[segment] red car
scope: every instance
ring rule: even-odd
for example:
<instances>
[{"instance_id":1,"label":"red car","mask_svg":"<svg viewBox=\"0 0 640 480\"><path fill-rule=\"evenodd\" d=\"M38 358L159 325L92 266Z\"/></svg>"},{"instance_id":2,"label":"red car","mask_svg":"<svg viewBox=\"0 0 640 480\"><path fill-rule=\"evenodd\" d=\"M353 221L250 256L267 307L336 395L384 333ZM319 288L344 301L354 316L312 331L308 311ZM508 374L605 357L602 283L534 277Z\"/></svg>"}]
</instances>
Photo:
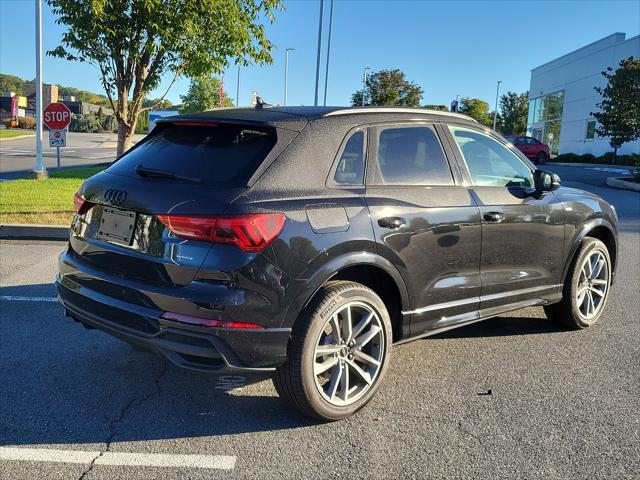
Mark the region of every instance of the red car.
<instances>
[{"instance_id":1,"label":"red car","mask_svg":"<svg viewBox=\"0 0 640 480\"><path fill-rule=\"evenodd\" d=\"M536 164L541 165L545 163L550 157L549 147L545 144L532 137L512 135L506 135L504 138L514 145L526 156Z\"/></svg>"}]
</instances>

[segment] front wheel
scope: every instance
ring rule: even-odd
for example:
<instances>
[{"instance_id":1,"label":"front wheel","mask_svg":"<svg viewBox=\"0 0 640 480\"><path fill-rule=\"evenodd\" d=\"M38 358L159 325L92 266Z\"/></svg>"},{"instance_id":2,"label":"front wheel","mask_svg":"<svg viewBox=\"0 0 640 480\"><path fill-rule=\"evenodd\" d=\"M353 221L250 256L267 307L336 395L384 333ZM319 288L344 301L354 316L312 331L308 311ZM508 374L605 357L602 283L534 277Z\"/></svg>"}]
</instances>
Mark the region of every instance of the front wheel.
<instances>
[{"instance_id":1,"label":"front wheel","mask_svg":"<svg viewBox=\"0 0 640 480\"><path fill-rule=\"evenodd\" d=\"M587 237L582 241L567 277L563 290L563 298L561 302L544 307L547 317L573 329L582 329L593 325L601 316L604 310L608 296L611 280L611 262L608 250L605 244L598 239Z\"/></svg>"},{"instance_id":2,"label":"front wheel","mask_svg":"<svg viewBox=\"0 0 640 480\"><path fill-rule=\"evenodd\" d=\"M536 160L536 164L540 165L544 165L546 162L547 157L545 153L543 152L539 152L537 155Z\"/></svg>"},{"instance_id":3,"label":"front wheel","mask_svg":"<svg viewBox=\"0 0 640 480\"><path fill-rule=\"evenodd\" d=\"M392 333L389 315L382 300L369 287L353 282L336 281L329 283L320 290L295 324L290 342L287 362L275 372L274 383L277 391L287 402L305 414L324 420L338 420L350 416L366 405L376 393L389 365L391 350Z\"/></svg>"}]
</instances>

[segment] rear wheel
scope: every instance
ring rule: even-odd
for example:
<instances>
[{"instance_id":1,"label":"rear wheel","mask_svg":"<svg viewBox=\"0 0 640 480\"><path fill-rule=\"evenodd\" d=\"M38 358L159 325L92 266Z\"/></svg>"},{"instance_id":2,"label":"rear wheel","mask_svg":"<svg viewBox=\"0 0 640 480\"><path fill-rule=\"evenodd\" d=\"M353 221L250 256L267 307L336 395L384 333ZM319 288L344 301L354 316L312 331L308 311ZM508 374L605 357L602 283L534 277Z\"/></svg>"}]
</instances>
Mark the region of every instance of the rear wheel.
<instances>
[{"instance_id":1,"label":"rear wheel","mask_svg":"<svg viewBox=\"0 0 640 480\"><path fill-rule=\"evenodd\" d=\"M606 245L598 239L588 237L583 240L566 279L563 291L563 298L561 302L545 307L546 316L570 328L582 329L594 324L601 316L604 310L608 296L611 279L611 262Z\"/></svg>"},{"instance_id":2,"label":"rear wheel","mask_svg":"<svg viewBox=\"0 0 640 480\"><path fill-rule=\"evenodd\" d=\"M540 165L544 165L546 162L547 157L545 153L543 152L539 152L536 157L536 164Z\"/></svg>"},{"instance_id":3,"label":"rear wheel","mask_svg":"<svg viewBox=\"0 0 640 480\"><path fill-rule=\"evenodd\" d=\"M311 305L303 313L294 326L287 361L277 371L274 377L274 384L280 396L293 406L308 415L325 420L338 420L350 416L366 405L376 393L388 367L391 350L392 331L389 315L381 299L370 289L358 283L341 281L329 283L318 292Z\"/></svg>"}]
</instances>

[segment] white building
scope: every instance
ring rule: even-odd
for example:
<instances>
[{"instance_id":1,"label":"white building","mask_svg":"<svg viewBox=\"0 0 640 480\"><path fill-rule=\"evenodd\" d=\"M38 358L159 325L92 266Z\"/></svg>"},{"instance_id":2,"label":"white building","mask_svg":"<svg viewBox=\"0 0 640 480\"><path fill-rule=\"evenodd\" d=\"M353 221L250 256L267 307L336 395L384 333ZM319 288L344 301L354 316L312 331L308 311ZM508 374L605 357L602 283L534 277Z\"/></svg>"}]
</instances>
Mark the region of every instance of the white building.
<instances>
[{"instance_id":1,"label":"white building","mask_svg":"<svg viewBox=\"0 0 640 480\"><path fill-rule=\"evenodd\" d=\"M605 86L606 80L600 73L609 67L617 68L621 60L629 57L640 58L640 35L626 40L624 33L616 33L581 48L535 68L531 72L527 134L548 144L553 154L571 153L582 154L590 153L597 156L611 151L608 138L598 136L595 132L596 122L591 114L599 109L595 106L602 99L593 88L597 86ZM624 144L618 154L640 153L640 140Z\"/></svg>"}]
</instances>

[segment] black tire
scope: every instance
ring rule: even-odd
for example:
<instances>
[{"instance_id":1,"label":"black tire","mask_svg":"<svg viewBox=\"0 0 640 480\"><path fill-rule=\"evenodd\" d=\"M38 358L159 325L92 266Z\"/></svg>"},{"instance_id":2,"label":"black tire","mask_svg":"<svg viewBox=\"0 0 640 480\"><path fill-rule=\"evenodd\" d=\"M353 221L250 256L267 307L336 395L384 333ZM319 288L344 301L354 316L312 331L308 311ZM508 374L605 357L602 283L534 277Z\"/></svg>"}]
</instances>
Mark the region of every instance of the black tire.
<instances>
[{"instance_id":1,"label":"black tire","mask_svg":"<svg viewBox=\"0 0 640 480\"><path fill-rule=\"evenodd\" d=\"M608 250L605 244L596 238L586 237L582 241L568 271L563 290L563 298L560 302L544 307L547 317L566 327L573 329L585 329L598 321L605 310L611 284L611 262ZM582 267L587 258L598 252L602 255L606 262L606 276L606 287L602 298L594 315L589 319L580 308L583 303L578 304L578 296L580 287L584 285L582 273ZM586 297L583 301L590 301Z\"/></svg>"},{"instance_id":2,"label":"black tire","mask_svg":"<svg viewBox=\"0 0 640 480\"><path fill-rule=\"evenodd\" d=\"M373 397L381 384L389 364L391 353L392 331L389 315L383 302L371 289L356 282L335 281L328 283L320 289L295 323L289 345L287 361L276 372L273 379L274 385L279 395L292 406L308 416L327 421L335 421L349 417L365 406ZM374 348L379 360L379 367L369 367L376 372L371 383L362 382L362 378L356 376L350 377L356 373L348 362L354 363L353 355L349 355L349 360L342 356L345 352L330 354L328 360L338 359L339 363L321 375L329 375L330 379L325 383L331 391L330 382L334 382L335 368L339 369L341 378L343 369L347 369L346 380L359 378L363 384L360 395L353 395L353 403L342 405L333 404L318 381L319 377L315 372L319 343L335 335L331 326L333 317L340 318L346 308L365 308L375 313L374 320L358 333L363 336L375 330L375 338L368 341L367 346L358 348L357 342L352 348L360 350ZM356 387L346 382L343 394L346 401L350 391ZM352 328L354 335L348 338L356 338L356 328ZM343 333L343 324L337 323L341 327L337 330Z\"/></svg>"},{"instance_id":3,"label":"black tire","mask_svg":"<svg viewBox=\"0 0 640 480\"><path fill-rule=\"evenodd\" d=\"M546 162L547 157L545 153L543 152L539 152L536 157L536 162L534 162L538 165L544 165Z\"/></svg>"}]
</instances>

